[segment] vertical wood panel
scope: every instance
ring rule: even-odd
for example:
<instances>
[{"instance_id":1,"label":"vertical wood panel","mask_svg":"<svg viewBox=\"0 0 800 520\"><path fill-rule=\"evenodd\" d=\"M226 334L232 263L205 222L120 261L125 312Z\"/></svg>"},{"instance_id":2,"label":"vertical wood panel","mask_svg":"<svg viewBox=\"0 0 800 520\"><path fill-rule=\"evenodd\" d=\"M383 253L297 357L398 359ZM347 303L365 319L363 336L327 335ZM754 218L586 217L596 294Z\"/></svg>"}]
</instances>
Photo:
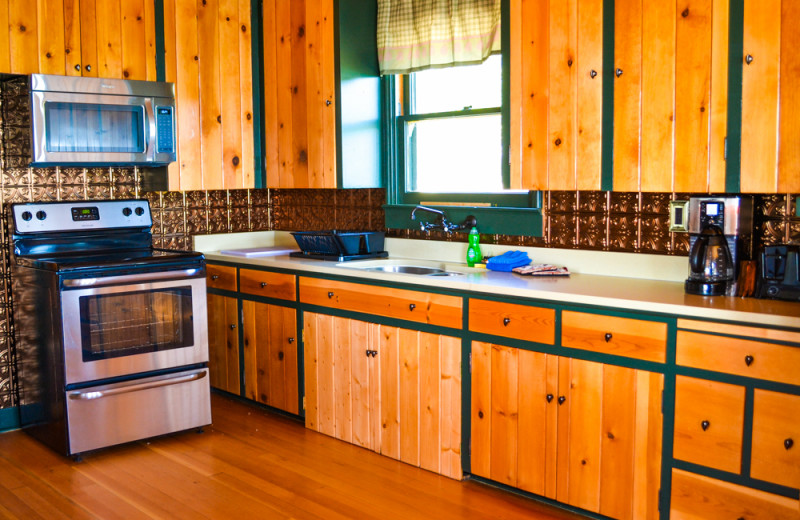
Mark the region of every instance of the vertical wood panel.
<instances>
[{"instance_id":1,"label":"vertical wood panel","mask_svg":"<svg viewBox=\"0 0 800 520\"><path fill-rule=\"evenodd\" d=\"M318 351L320 344L320 340L318 324L318 314L305 312L303 316L304 374L305 418L305 424L307 428L315 431L319 431L318 381L319 361Z\"/></svg>"},{"instance_id":2,"label":"vertical wood panel","mask_svg":"<svg viewBox=\"0 0 800 520\"><path fill-rule=\"evenodd\" d=\"M80 76L82 68L81 63L81 39L80 0L63 0L64 18L64 37L65 71L66 75ZM6 70L8 69L0 64L0 70ZM0 18L0 26L5 26L4 22ZM5 9L0 8L0 17L5 10ZM0 50L0 61L2 58L2 53ZM76 65L80 68L76 71Z\"/></svg>"},{"instance_id":3,"label":"vertical wood panel","mask_svg":"<svg viewBox=\"0 0 800 520\"><path fill-rule=\"evenodd\" d=\"M777 188L777 140L779 97L779 80L781 29L781 0L744 0L744 24L743 47L745 56L750 55L754 58L750 64L743 63L742 106L741 192L775 192Z\"/></svg>"},{"instance_id":4,"label":"vertical wood panel","mask_svg":"<svg viewBox=\"0 0 800 520\"><path fill-rule=\"evenodd\" d=\"M278 33L276 0L265 0L262 7L263 13L263 59L264 63L263 78L265 124L265 152L266 186L273 188L280 187L279 146L278 81L278 59L279 37Z\"/></svg>"},{"instance_id":5,"label":"vertical wood panel","mask_svg":"<svg viewBox=\"0 0 800 520\"><path fill-rule=\"evenodd\" d=\"M199 0L197 7L198 16L197 20L199 61L200 100L201 148L202 186L205 190L222 187L222 132L221 121L220 58L219 54L220 38L218 22L218 0Z\"/></svg>"},{"instance_id":6,"label":"vertical wood panel","mask_svg":"<svg viewBox=\"0 0 800 520\"><path fill-rule=\"evenodd\" d=\"M180 190L195 190L203 188L200 128L201 130L200 107L200 74L199 69L197 7L196 3L184 0L176 0L175 24L176 52L176 98L179 134Z\"/></svg>"},{"instance_id":7,"label":"vertical wood panel","mask_svg":"<svg viewBox=\"0 0 800 520\"><path fill-rule=\"evenodd\" d=\"M553 355L546 355L546 395L551 394L555 397L546 407L545 422L545 470L544 495L549 498L555 499L557 495L556 485L563 483L565 487L568 474L567 458L569 447L566 439L562 439L562 433L568 434L568 403L564 403L567 409L562 412L562 406L558 404L558 397L562 395L560 385L560 366L568 370L569 362ZM562 471L558 471L558 462L562 462ZM568 382L568 371L565 371L565 378ZM559 429L563 427L564 433ZM562 415L564 424L562 426Z\"/></svg>"},{"instance_id":8,"label":"vertical wood panel","mask_svg":"<svg viewBox=\"0 0 800 520\"><path fill-rule=\"evenodd\" d=\"M572 366L575 361L568 358L560 358L555 367L551 366L551 358L548 356L548 380L552 371L557 371L558 375L556 380L557 384L556 401L557 405L557 416L555 462L548 465L546 474L548 478L555 476L555 488L551 491L555 492L555 499L561 502L569 503L569 496L571 472L570 456L571 448L570 437L572 428L577 431L577 424L572 424L570 420L571 415L572 401L570 394L572 379ZM563 396L564 402L559 402Z\"/></svg>"},{"instance_id":9,"label":"vertical wood panel","mask_svg":"<svg viewBox=\"0 0 800 520\"><path fill-rule=\"evenodd\" d=\"M278 71L276 80L277 98L277 114L278 128L277 133L278 155L278 169L277 182L271 182L270 187L285 188L294 187L298 188L307 187L306 178L293 179L294 164L293 147L293 114L292 91L294 78L292 76L293 72L292 37L291 15L289 2L277 1L276 6L276 70Z\"/></svg>"},{"instance_id":10,"label":"vertical wood panel","mask_svg":"<svg viewBox=\"0 0 800 520\"><path fill-rule=\"evenodd\" d=\"M176 38L176 11L175 0L163 0L164 59L165 63L165 80L175 84L176 104L177 115L176 120L176 133L175 137L176 147L176 161L168 166L168 188L173 191L181 190L181 180L180 176L182 160L182 117L182 100L180 95L181 87L177 83L178 79L177 50L178 46Z\"/></svg>"},{"instance_id":11,"label":"vertical wood panel","mask_svg":"<svg viewBox=\"0 0 800 520\"><path fill-rule=\"evenodd\" d=\"M305 6L306 0L292 0L290 9L291 23L291 53L292 57L291 70L292 79L291 86L292 134L292 143L291 152L293 160L292 180L305 179L301 184L313 188L318 188L310 182L308 170L307 104L306 85L306 47L305 26Z\"/></svg>"},{"instance_id":12,"label":"vertical wood panel","mask_svg":"<svg viewBox=\"0 0 800 520\"><path fill-rule=\"evenodd\" d=\"M514 487L517 483L517 450L518 440L517 436L518 414L518 350L513 348L491 345L491 396L492 418L491 445L491 479Z\"/></svg>"},{"instance_id":13,"label":"vertical wood panel","mask_svg":"<svg viewBox=\"0 0 800 520\"><path fill-rule=\"evenodd\" d=\"M153 0L144 0L144 24L145 36L144 40L145 48L145 66L146 72L145 79L152 81L157 80L156 61L156 50L155 35L156 31L155 18L155 8Z\"/></svg>"},{"instance_id":14,"label":"vertical wood panel","mask_svg":"<svg viewBox=\"0 0 800 520\"><path fill-rule=\"evenodd\" d=\"M225 389L229 392L239 395L240 389L239 337L239 328L237 324L239 323L238 303L236 299L225 297L225 311L226 321L228 325L225 329L226 331L226 347L227 381Z\"/></svg>"},{"instance_id":15,"label":"vertical wood panel","mask_svg":"<svg viewBox=\"0 0 800 520\"><path fill-rule=\"evenodd\" d=\"M45 74L52 74L65 75L65 29L64 6L63 0L37 0L36 12L37 16L38 38L39 72Z\"/></svg>"},{"instance_id":16,"label":"vertical wood panel","mask_svg":"<svg viewBox=\"0 0 800 520\"><path fill-rule=\"evenodd\" d=\"M634 488L634 434L636 426L636 395L637 372L632 369L603 364L602 412L600 478L601 488L599 512L604 515L621 520L633 518L633 498L631 492Z\"/></svg>"},{"instance_id":17,"label":"vertical wood panel","mask_svg":"<svg viewBox=\"0 0 800 520\"><path fill-rule=\"evenodd\" d=\"M522 0L522 61L524 65L522 75L523 94L522 115L523 126L522 135L522 175L521 189L548 189L548 163L549 135L548 110L550 94L548 76L541 72L549 70L549 1Z\"/></svg>"},{"instance_id":18,"label":"vertical wood panel","mask_svg":"<svg viewBox=\"0 0 800 520\"><path fill-rule=\"evenodd\" d=\"M577 23L577 0L551 0L549 10L549 83L550 94L549 98L548 171L548 189L572 190L576 187L575 168L575 145L574 141L576 117L577 80L575 58Z\"/></svg>"},{"instance_id":19,"label":"vertical wood panel","mask_svg":"<svg viewBox=\"0 0 800 520\"><path fill-rule=\"evenodd\" d=\"M661 406L664 376L661 374L636 371L636 403L633 490L633 517L637 519L659 519L659 491L661 479L662 430L663 418Z\"/></svg>"},{"instance_id":20,"label":"vertical wood panel","mask_svg":"<svg viewBox=\"0 0 800 520\"><path fill-rule=\"evenodd\" d=\"M548 450L555 450L555 446L547 446L547 415L548 407L557 407L555 397L549 404L546 398L547 392L547 355L523 350L518 353L519 364L518 379L519 384L518 459L518 473L517 486L521 489L540 495L545 495L545 459Z\"/></svg>"},{"instance_id":21,"label":"vertical wood panel","mask_svg":"<svg viewBox=\"0 0 800 520\"><path fill-rule=\"evenodd\" d=\"M146 37L147 29L145 21L144 0L123 0L121 4L121 43L122 77L126 79L147 80L147 54Z\"/></svg>"},{"instance_id":22,"label":"vertical wood panel","mask_svg":"<svg viewBox=\"0 0 800 520\"><path fill-rule=\"evenodd\" d=\"M381 454L396 459L400 458L400 417L399 348L400 336L398 328L380 325L378 334L380 343L372 349L378 350L378 357L380 357L381 389Z\"/></svg>"},{"instance_id":23,"label":"vertical wood panel","mask_svg":"<svg viewBox=\"0 0 800 520\"><path fill-rule=\"evenodd\" d=\"M255 140L254 127L252 45L252 29L250 0L239 0L239 55L240 95L241 99L240 106L241 138L240 171L241 179L239 185L245 188L255 188Z\"/></svg>"},{"instance_id":24,"label":"vertical wood panel","mask_svg":"<svg viewBox=\"0 0 800 520\"><path fill-rule=\"evenodd\" d=\"M317 384L318 418L319 432L335 437L335 403L338 398L335 391L334 360L334 349L333 344L335 340L334 323L335 318L324 315L316 315L317 327Z\"/></svg>"},{"instance_id":25,"label":"vertical wood panel","mask_svg":"<svg viewBox=\"0 0 800 520\"><path fill-rule=\"evenodd\" d=\"M570 392L568 398L571 402L569 413L570 422L569 451L568 504L598 512L600 504L600 443L603 402L602 396L603 382L603 364L571 359Z\"/></svg>"},{"instance_id":26,"label":"vertical wood panel","mask_svg":"<svg viewBox=\"0 0 800 520\"><path fill-rule=\"evenodd\" d=\"M442 336L440 341L441 357L441 468L442 474L459 480L463 477L461 458L461 405L462 401L461 356L462 347L460 338L446 336Z\"/></svg>"},{"instance_id":27,"label":"vertical wood panel","mask_svg":"<svg viewBox=\"0 0 800 520\"><path fill-rule=\"evenodd\" d=\"M729 45L729 0L712 0L712 15L711 94L710 102L711 114L709 152L709 192L725 192L726 173L725 140L727 133Z\"/></svg>"},{"instance_id":28,"label":"vertical wood panel","mask_svg":"<svg viewBox=\"0 0 800 520\"><path fill-rule=\"evenodd\" d=\"M509 5L510 13L509 18L510 22L509 33L510 48L508 49L510 82L510 94L509 105L510 119L509 123L510 129L510 144L509 148L510 172L510 188L520 190L522 181L521 174L522 146L522 129L523 121L522 116L523 86L522 75L523 71L522 50L524 43L522 37L523 18L522 13L522 6L523 0L510 0Z\"/></svg>"},{"instance_id":29,"label":"vertical wood panel","mask_svg":"<svg viewBox=\"0 0 800 520\"><path fill-rule=\"evenodd\" d=\"M257 303L250 301L242 300L243 322L243 350L245 373L245 394L248 399L259 400L259 365L257 355L259 350L257 347L257 339L258 335L256 330L257 322L255 308ZM263 377L269 377L266 372Z\"/></svg>"},{"instance_id":30,"label":"vertical wood panel","mask_svg":"<svg viewBox=\"0 0 800 520\"><path fill-rule=\"evenodd\" d=\"M367 350L371 350L369 340L369 328L366 322L353 320L351 324L351 347L350 351L352 418L352 442L366 448L371 448L370 424L370 417L372 413L378 414L378 410L371 409L370 398L370 364L371 358L366 355Z\"/></svg>"},{"instance_id":31,"label":"vertical wood panel","mask_svg":"<svg viewBox=\"0 0 800 520\"><path fill-rule=\"evenodd\" d=\"M788 0L783 0L782 5L781 17L780 80L780 130L778 177L778 192L795 193L800 192L800 126L798 122L800 118L800 55L796 48L800 35L800 2Z\"/></svg>"},{"instance_id":32,"label":"vertical wood panel","mask_svg":"<svg viewBox=\"0 0 800 520\"><path fill-rule=\"evenodd\" d=\"M670 2L651 2L643 1L642 5L641 112L641 156L640 189L644 191L671 191L674 154L675 102L676 67L675 62L675 4ZM691 153L698 149L705 151L706 134L699 137L686 152ZM678 67L679 73L688 72L689 77L695 78L697 74L695 68L685 71ZM705 54L702 48L699 53L703 55L697 59L702 61ZM701 104L705 107L707 103L707 96ZM706 164L702 164L704 177ZM695 14L692 8L693 19Z\"/></svg>"},{"instance_id":33,"label":"vertical wood panel","mask_svg":"<svg viewBox=\"0 0 800 520\"><path fill-rule=\"evenodd\" d=\"M97 73L98 77L122 78L123 69L122 56L121 17L120 0L95 1L97 47Z\"/></svg>"},{"instance_id":34,"label":"vertical wood panel","mask_svg":"<svg viewBox=\"0 0 800 520\"><path fill-rule=\"evenodd\" d=\"M240 83L240 65L239 52L240 48L238 15L239 11L239 0L219 0L218 22L219 26L219 58L220 68L219 72L221 99L220 113L221 117L222 153L222 180L221 187L228 189L244 188L241 166L242 142L242 133Z\"/></svg>"},{"instance_id":35,"label":"vertical wood panel","mask_svg":"<svg viewBox=\"0 0 800 520\"><path fill-rule=\"evenodd\" d=\"M472 473L484 477L491 477L492 429L492 349L490 344L482 342L472 342L471 407L471 447L470 452Z\"/></svg>"},{"instance_id":36,"label":"vertical wood panel","mask_svg":"<svg viewBox=\"0 0 800 520\"><path fill-rule=\"evenodd\" d=\"M98 61L97 19L96 0L80 0L80 58L82 67L81 71L82 76L97 77L100 69ZM167 2L175 0L164 0Z\"/></svg>"},{"instance_id":37,"label":"vertical wood panel","mask_svg":"<svg viewBox=\"0 0 800 520\"><path fill-rule=\"evenodd\" d=\"M442 437L444 433L441 427L440 412L441 408L442 364L441 360L444 354L440 345L444 340L443 336L427 333L419 333L419 426L418 430L419 446L419 466L437 473L441 471Z\"/></svg>"},{"instance_id":38,"label":"vertical wood panel","mask_svg":"<svg viewBox=\"0 0 800 520\"><path fill-rule=\"evenodd\" d=\"M615 191L639 191L640 171L641 106L642 38L642 0L615 0L615 70L620 69L623 73L615 79L614 92L614 148L613 187Z\"/></svg>"},{"instance_id":39,"label":"vertical wood panel","mask_svg":"<svg viewBox=\"0 0 800 520\"><path fill-rule=\"evenodd\" d=\"M0 37L0 71L11 71L10 38L14 31L14 27L10 26L9 13L9 2L3 2L0 6L0 27L6 27L8 30L8 36Z\"/></svg>"},{"instance_id":40,"label":"vertical wood panel","mask_svg":"<svg viewBox=\"0 0 800 520\"><path fill-rule=\"evenodd\" d=\"M261 322L259 326L259 343L258 347L260 351L266 351L266 363L258 366L268 374L268 385L258 390L262 391L267 390L267 398L266 403L277 408L286 409L288 395L285 388L286 340L284 335L282 314L280 308L272 305L259 303L257 319Z\"/></svg>"},{"instance_id":41,"label":"vertical wood panel","mask_svg":"<svg viewBox=\"0 0 800 520\"><path fill-rule=\"evenodd\" d=\"M282 409L291 413L299 414L298 391L299 382L298 380L297 329L296 315L297 311L291 308L278 306L273 306L274 312L278 317L283 331L282 342L284 349L283 374L282 375L284 388L283 389L284 401ZM293 341L287 339L292 337Z\"/></svg>"},{"instance_id":42,"label":"vertical wood panel","mask_svg":"<svg viewBox=\"0 0 800 520\"><path fill-rule=\"evenodd\" d=\"M322 124L324 131L324 174L323 181L324 187L331 188L337 187L337 138L335 130L336 126L336 111L337 107L336 86L335 56L336 52L334 40L335 29L334 2L326 0L321 3L324 9L322 19L322 34L323 94L326 101Z\"/></svg>"},{"instance_id":43,"label":"vertical wood panel","mask_svg":"<svg viewBox=\"0 0 800 520\"><path fill-rule=\"evenodd\" d=\"M334 322L333 354L334 374L334 393L335 437L348 442L352 442L351 378L351 333L350 329L351 319L333 318Z\"/></svg>"},{"instance_id":44,"label":"vertical wood panel","mask_svg":"<svg viewBox=\"0 0 800 520\"><path fill-rule=\"evenodd\" d=\"M382 375L382 367L384 363L384 357L380 354L381 344L381 325L373 324L369 324L368 329L368 347L369 349L378 351L378 355L371 358L369 362L369 405L370 411L369 420L370 442L370 448L377 453L382 453L383 433L383 415L382 394L384 386L381 379Z\"/></svg>"},{"instance_id":45,"label":"vertical wood panel","mask_svg":"<svg viewBox=\"0 0 800 520\"><path fill-rule=\"evenodd\" d=\"M576 188L580 190L598 190L601 186L603 66L603 0L578 0L577 57L577 109L576 158ZM597 74L592 77L592 70Z\"/></svg>"},{"instance_id":46,"label":"vertical wood panel","mask_svg":"<svg viewBox=\"0 0 800 520\"><path fill-rule=\"evenodd\" d=\"M24 74L39 73L39 68L37 31L37 12L35 3L32 7L30 0L9 0L8 6L10 50L10 62L11 68L10 72Z\"/></svg>"},{"instance_id":47,"label":"vertical wood panel","mask_svg":"<svg viewBox=\"0 0 800 520\"><path fill-rule=\"evenodd\" d=\"M420 332L404 329L399 329L399 388L400 446L399 455L401 461L417 466L419 465L419 406L420 390L419 367Z\"/></svg>"},{"instance_id":48,"label":"vertical wood panel","mask_svg":"<svg viewBox=\"0 0 800 520\"><path fill-rule=\"evenodd\" d=\"M225 372L225 356L220 354L224 353L224 335L223 331L227 324L223 322L225 317L224 306L224 297L213 294L207 294L207 307L209 319L209 330L208 334L209 350L209 380L210 386L217 388L222 388Z\"/></svg>"},{"instance_id":49,"label":"vertical wood panel","mask_svg":"<svg viewBox=\"0 0 800 520\"><path fill-rule=\"evenodd\" d=\"M323 46L322 21L324 8L321 1L310 0L305 2L305 29L307 41L305 57L306 73L307 138L307 163L309 182L310 186L319 187L325 187L323 183L324 173L324 129L322 125L325 107L323 92L323 74L322 51Z\"/></svg>"}]
</instances>

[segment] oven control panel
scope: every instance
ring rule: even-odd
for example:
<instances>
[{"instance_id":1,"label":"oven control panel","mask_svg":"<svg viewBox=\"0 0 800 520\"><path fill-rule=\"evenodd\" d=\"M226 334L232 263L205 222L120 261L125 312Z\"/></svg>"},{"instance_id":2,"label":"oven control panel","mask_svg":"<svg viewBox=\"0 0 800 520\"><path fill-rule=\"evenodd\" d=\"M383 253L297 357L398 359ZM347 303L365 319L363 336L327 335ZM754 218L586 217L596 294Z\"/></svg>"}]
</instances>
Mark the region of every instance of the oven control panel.
<instances>
[{"instance_id":1,"label":"oven control panel","mask_svg":"<svg viewBox=\"0 0 800 520\"><path fill-rule=\"evenodd\" d=\"M130 200L50 202L17 204L12 205L12 212L16 233L31 233L76 231L86 229L106 229L148 227L153 226L148 200L132 199Z\"/></svg>"}]
</instances>

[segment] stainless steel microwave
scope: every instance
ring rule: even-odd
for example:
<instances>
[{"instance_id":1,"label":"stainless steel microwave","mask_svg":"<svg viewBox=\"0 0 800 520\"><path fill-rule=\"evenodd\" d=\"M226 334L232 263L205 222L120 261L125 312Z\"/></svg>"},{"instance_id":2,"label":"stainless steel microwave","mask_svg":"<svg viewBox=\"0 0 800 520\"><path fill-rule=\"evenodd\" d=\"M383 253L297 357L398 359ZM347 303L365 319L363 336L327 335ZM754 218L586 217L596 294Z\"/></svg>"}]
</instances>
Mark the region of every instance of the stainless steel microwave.
<instances>
[{"instance_id":1,"label":"stainless steel microwave","mask_svg":"<svg viewBox=\"0 0 800 520\"><path fill-rule=\"evenodd\" d=\"M176 160L176 122L174 88L172 83L32 74L29 78L31 141L31 166L80 165L84 166L107 165L163 166Z\"/></svg>"}]
</instances>

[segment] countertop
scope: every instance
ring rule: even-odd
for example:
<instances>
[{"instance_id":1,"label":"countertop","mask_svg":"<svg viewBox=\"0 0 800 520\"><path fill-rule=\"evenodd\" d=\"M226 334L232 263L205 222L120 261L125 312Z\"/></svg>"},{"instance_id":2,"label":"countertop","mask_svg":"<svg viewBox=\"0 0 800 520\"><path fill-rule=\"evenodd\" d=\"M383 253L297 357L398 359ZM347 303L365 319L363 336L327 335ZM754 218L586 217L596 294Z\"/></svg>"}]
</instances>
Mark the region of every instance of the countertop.
<instances>
[{"instance_id":1,"label":"countertop","mask_svg":"<svg viewBox=\"0 0 800 520\"><path fill-rule=\"evenodd\" d=\"M634 311L645 311L670 314L691 318L703 318L800 329L800 303L748 298L722 297L705 297L685 294L683 282L576 273L564 278L540 278L467 267L463 264L390 256L390 260L399 263L438 266L461 273L457 276L427 276L367 271L360 268L377 264L374 260L353 261L342 264L335 262L281 256L249 258L222 254L218 251L204 251L209 262L227 262L269 268L289 269L301 272L344 276L368 280L395 282L418 286L423 290L427 287L460 291L546 300L556 302L594 305Z\"/></svg>"}]
</instances>

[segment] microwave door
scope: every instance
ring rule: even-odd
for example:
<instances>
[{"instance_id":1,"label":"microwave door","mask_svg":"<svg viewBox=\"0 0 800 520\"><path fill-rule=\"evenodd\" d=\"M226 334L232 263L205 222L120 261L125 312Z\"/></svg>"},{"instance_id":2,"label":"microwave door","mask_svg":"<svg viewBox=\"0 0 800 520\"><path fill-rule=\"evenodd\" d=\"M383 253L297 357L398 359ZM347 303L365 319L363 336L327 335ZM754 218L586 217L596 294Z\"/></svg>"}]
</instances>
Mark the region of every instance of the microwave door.
<instances>
[{"instance_id":1,"label":"microwave door","mask_svg":"<svg viewBox=\"0 0 800 520\"><path fill-rule=\"evenodd\" d=\"M149 127L153 119L147 108L149 98L125 96L107 96L91 94L75 94L55 92L32 92L32 148L34 164L118 164L147 162L148 152L153 149L147 142L154 133Z\"/></svg>"}]
</instances>

